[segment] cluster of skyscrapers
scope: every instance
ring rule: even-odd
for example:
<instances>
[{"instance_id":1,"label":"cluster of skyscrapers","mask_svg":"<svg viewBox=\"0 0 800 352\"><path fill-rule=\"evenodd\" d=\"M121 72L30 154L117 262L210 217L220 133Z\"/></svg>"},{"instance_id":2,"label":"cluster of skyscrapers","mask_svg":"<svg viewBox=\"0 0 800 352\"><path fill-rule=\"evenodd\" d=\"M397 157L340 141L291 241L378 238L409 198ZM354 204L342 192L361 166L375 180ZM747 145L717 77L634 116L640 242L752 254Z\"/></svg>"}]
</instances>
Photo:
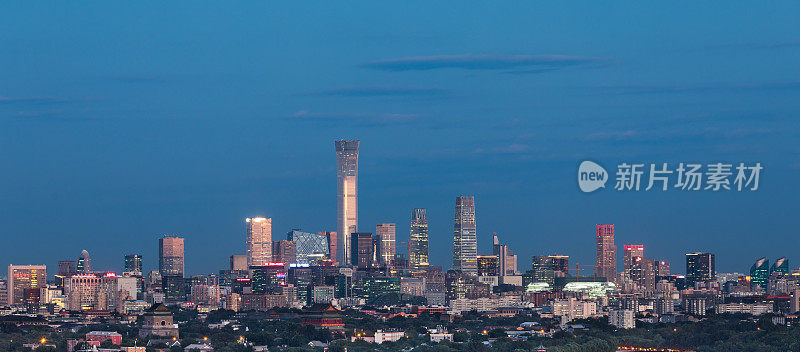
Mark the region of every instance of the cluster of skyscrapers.
<instances>
[{"instance_id":1,"label":"cluster of skyscrapers","mask_svg":"<svg viewBox=\"0 0 800 352\"><path fill-rule=\"evenodd\" d=\"M271 217L253 217L244 219L244 254L231 254L229 267L209 275L186 276L184 237L166 234L158 238L158 269L145 274L141 254L126 254L122 274L94 271L89 251L81 251L76 260L59 261L55 281L48 283L45 265L9 265L7 280L0 280L0 300L10 306L100 312L117 311L127 313L145 308L154 303L169 303L242 310L336 302L340 305L355 305L373 302L388 294L426 297L428 305L446 305L459 310L482 309L525 302L536 305L549 304L554 313L569 312L571 318L592 313L590 300L616 292L614 305L621 310L636 310L641 299L649 299L658 312L668 312L676 293L680 290L686 309L699 313L713 302L708 297L723 289L734 294L758 292L787 293L800 288L800 275L791 275L786 258L779 258L771 268L768 260L762 257L751 267L749 275L733 275L721 281L716 271L714 253L687 253L685 276L671 274L669 262L646 257L644 244L623 245L622 271L618 271L614 224L600 224L595 227L596 260L594 264L570 264L569 256L558 254L542 254L531 257L531 269L524 272L518 270L517 254L494 233L491 254L478 254L475 197L464 195L455 197L454 209L451 271L431 265L427 211L423 207L410 210L408 241L398 237L396 223L378 222L373 233L359 227L358 206L359 140L337 140L334 145L337 161L337 231L306 232L300 229L290 229L282 239L274 237ZM631 314L608 311L608 316L624 320Z\"/></svg>"}]
</instances>

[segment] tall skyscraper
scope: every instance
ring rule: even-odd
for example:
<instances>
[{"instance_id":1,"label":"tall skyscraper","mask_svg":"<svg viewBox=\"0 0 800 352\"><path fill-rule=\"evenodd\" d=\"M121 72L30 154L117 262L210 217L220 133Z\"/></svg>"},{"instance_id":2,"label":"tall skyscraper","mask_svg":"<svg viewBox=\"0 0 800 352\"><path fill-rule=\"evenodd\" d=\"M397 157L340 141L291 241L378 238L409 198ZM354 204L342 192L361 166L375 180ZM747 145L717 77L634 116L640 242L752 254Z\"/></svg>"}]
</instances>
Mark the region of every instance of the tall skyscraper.
<instances>
[{"instance_id":1,"label":"tall skyscraper","mask_svg":"<svg viewBox=\"0 0 800 352\"><path fill-rule=\"evenodd\" d=\"M142 274L142 255L138 254L129 254L124 256L124 268L123 272L132 273L141 276Z\"/></svg>"},{"instance_id":2,"label":"tall skyscraper","mask_svg":"<svg viewBox=\"0 0 800 352\"><path fill-rule=\"evenodd\" d=\"M25 305L25 291L38 292L47 285L47 271L45 265L8 265L7 289L8 305L11 306L18 305L16 306Z\"/></svg>"},{"instance_id":3,"label":"tall skyscraper","mask_svg":"<svg viewBox=\"0 0 800 352\"><path fill-rule=\"evenodd\" d=\"M412 269L417 269L429 266L429 254L428 231L427 213L426 209L413 209L411 216L410 242L409 245L409 264Z\"/></svg>"},{"instance_id":4,"label":"tall skyscraper","mask_svg":"<svg viewBox=\"0 0 800 352\"><path fill-rule=\"evenodd\" d=\"M392 223L382 223L376 225L376 235L378 239L378 245L377 247L380 263L388 265L392 265L396 252L395 244L396 246L396 224Z\"/></svg>"},{"instance_id":5,"label":"tall skyscraper","mask_svg":"<svg viewBox=\"0 0 800 352\"><path fill-rule=\"evenodd\" d=\"M596 225L596 275L599 277L604 277L610 281L612 281L616 278L617 270L616 248L614 238L614 225Z\"/></svg>"},{"instance_id":6,"label":"tall skyscraper","mask_svg":"<svg viewBox=\"0 0 800 352\"><path fill-rule=\"evenodd\" d=\"M338 243L337 232L333 231L323 231L318 233L320 235L326 237L328 242L329 248L329 259L334 263L339 262L337 257L338 253Z\"/></svg>"},{"instance_id":7,"label":"tall skyscraper","mask_svg":"<svg viewBox=\"0 0 800 352\"><path fill-rule=\"evenodd\" d=\"M780 258L776 259L771 270L774 273L784 274L788 274L789 272L789 263L785 256Z\"/></svg>"},{"instance_id":8,"label":"tall skyscraper","mask_svg":"<svg viewBox=\"0 0 800 352\"><path fill-rule=\"evenodd\" d=\"M82 250L77 260L77 272L81 274L87 274L92 272L91 259L87 250Z\"/></svg>"},{"instance_id":9,"label":"tall skyscraper","mask_svg":"<svg viewBox=\"0 0 800 352\"><path fill-rule=\"evenodd\" d=\"M276 263L284 263L288 265L296 262L296 244L294 241L284 240L278 241L273 241L272 255L272 261Z\"/></svg>"},{"instance_id":10,"label":"tall skyscraper","mask_svg":"<svg viewBox=\"0 0 800 352\"><path fill-rule=\"evenodd\" d=\"M517 275L517 256L513 254L513 251L506 244L501 244L496 233L493 236L493 255L498 256L498 273L500 276L513 275Z\"/></svg>"},{"instance_id":11,"label":"tall skyscraper","mask_svg":"<svg viewBox=\"0 0 800 352\"><path fill-rule=\"evenodd\" d=\"M688 253L686 256L686 284L689 288L694 287L695 283L707 281L714 279L716 277L715 264L715 255L710 253Z\"/></svg>"},{"instance_id":12,"label":"tall skyscraper","mask_svg":"<svg viewBox=\"0 0 800 352\"><path fill-rule=\"evenodd\" d=\"M473 276L477 276L477 237L475 213L475 202L473 196L458 196L456 200L454 226L453 255L453 269Z\"/></svg>"},{"instance_id":13,"label":"tall skyscraper","mask_svg":"<svg viewBox=\"0 0 800 352\"><path fill-rule=\"evenodd\" d=\"M159 271L162 276L179 276L183 277L184 273L184 238L165 234L162 238L159 238Z\"/></svg>"},{"instance_id":14,"label":"tall skyscraper","mask_svg":"<svg viewBox=\"0 0 800 352\"><path fill-rule=\"evenodd\" d=\"M350 247L351 243L350 238L352 233L358 232L358 164L359 144L359 140L336 140L335 147L337 158L337 231L338 233L337 258L340 263L351 263L350 259L351 251Z\"/></svg>"},{"instance_id":15,"label":"tall skyscraper","mask_svg":"<svg viewBox=\"0 0 800 352\"><path fill-rule=\"evenodd\" d=\"M623 258L624 270L624 277L635 281L639 280L642 276L640 271L641 267L634 266L637 262L637 258L643 258L643 245L625 245L624 248Z\"/></svg>"},{"instance_id":16,"label":"tall skyscraper","mask_svg":"<svg viewBox=\"0 0 800 352\"><path fill-rule=\"evenodd\" d=\"M248 266L262 266L272 261L272 227L271 218L256 217L258 218L246 218L246 241Z\"/></svg>"},{"instance_id":17,"label":"tall skyscraper","mask_svg":"<svg viewBox=\"0 0 800 352\"><path fill-rule=\"evenodd\" d=\"M762 290L767 290L767 283L769 280L770 273L769 260L764 257L762 257L755 262L750 268L751 284L751 288L755 288L756 284Z\"/></svg>"}]
</instances>

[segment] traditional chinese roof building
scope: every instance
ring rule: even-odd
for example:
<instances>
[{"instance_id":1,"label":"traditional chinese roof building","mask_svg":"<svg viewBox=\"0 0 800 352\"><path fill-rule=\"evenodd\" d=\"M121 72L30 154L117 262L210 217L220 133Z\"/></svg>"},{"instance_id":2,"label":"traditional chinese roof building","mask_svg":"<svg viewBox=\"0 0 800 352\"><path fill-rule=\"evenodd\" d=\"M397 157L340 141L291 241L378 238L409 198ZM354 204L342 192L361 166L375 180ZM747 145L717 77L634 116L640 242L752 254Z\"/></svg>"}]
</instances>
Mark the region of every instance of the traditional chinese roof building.
<instances>
[{"instance_id":1,"label":"traditional chinese roof building","mask_svg":"<svg viewBox=\"0 0 800 352\"><path fill-rule=\"evenodd\" d=\"M156 304L146 311L142 317L143 323L139 333L140 337L154 336L179 338L178 325L173 323L173 314L167 307L162 304Z\"/></svg>"},{"instance_id":2,"label":"traditional chinese roof building","mask_svg":"<svg viewBox=\"0 0 800 352\"><path fill-rule=\"evenodd\" d=\"M303 324L313 325L316 328L327 328L331 330L344 330L344 324L341 311L330 304L314 304L303 312Z\"/></svg>"}]
</instances>

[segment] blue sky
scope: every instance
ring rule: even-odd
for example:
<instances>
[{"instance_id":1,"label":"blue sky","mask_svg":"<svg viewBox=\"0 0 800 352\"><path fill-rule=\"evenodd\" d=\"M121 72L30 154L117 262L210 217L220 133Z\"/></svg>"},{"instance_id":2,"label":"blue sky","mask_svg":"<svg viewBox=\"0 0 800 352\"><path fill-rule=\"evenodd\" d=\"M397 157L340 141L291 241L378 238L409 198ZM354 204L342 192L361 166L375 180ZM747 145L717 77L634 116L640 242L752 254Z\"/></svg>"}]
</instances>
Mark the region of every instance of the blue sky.
<instances>
[{"instance_id":1,"label":"blue sky","mask_svg":"<svg viewBox=\"0 0 800 352\"><path fill-rule=\"evenodd\" d=\"M479 248L486 253L494 231L519 254L520 269L528 269L531 255L561 253L585 264L594 262L594 224L617 224L617 244L645 244L645 256L672 262L674 272L683 273L685 252L716 252L718 271L745 271L756 258L785 256L797 268L799 175L800 39L797 2L544 3L540 2L312 2L289 4L246 2L235 4L201 3L9 2L0 6L0 231L6 244L0 248L0 264L46 263L54 270L57 259L75 259L83 248L91 252L97 269L120 270L124 253L143 253L146 268L155 269L158 233L180 233L186 237L187 272L204 273L226 268L228 255L244 252L244 217L272 216L275 239L294 228L315 231L336 229L334 138L361 139L360 228L371 231L378 222L397 222L399 238L407 239L410 210L415 207L428 208L433 264L450 266L454 199L461 194L476 195ZM574 182L577 165L587 158L611 167L621 162L762 162L761 188L755 192L599 192L583 195Z\"/></svg>"}]
</instances>

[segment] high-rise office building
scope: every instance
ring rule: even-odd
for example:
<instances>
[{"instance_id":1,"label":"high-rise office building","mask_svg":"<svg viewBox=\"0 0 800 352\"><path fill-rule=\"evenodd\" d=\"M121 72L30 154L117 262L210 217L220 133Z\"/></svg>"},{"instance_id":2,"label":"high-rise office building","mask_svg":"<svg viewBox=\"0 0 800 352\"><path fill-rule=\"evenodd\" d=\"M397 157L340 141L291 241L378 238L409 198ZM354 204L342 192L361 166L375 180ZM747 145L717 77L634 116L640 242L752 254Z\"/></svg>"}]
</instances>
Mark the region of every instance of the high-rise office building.
<instances>
[{"instance_id":1,"label":"high-rise office building","mask_svg":"<svg viewBox=\"0 0 800 352\"><path fill-rule=\"evenodd\" d=\"M769 279L770 273L769 260L764 257L762 257L755 262L750 268L751 284L751 288L755 288L756 284L760 289L765 290L767 289L767 283Z\"/></svg>"},{"instance_id":2,"label":"high-rise office building","mask_svg":"<svg viewBox=\"0 0 800 352\"><path fill-rule=\"evenodd\" d=\"M237 271L248 270L247 259L247 255L231 255L230 258L230 270L233 271Z\"/></svg>"},{"instance_id":3,"label":"high-rise office building","mask_svg":"<svg viewBox=\"0 0 800 352\"><path fill-rule=\"evenodd\" d=\"M669 262L665 261L657 261L655 262L656 268L656 276L659 277L663 277L670 276L670 266Z\"/></svg>"},{"instance_id":4,"label":"high-rise office building","mask_svg":"<svg viewBox=\"0 0 800 352\"><path fill-rule=\"evenodd\" d=\"M8 265L7 286L8 306L18 306L25 305L25 294L26 290L39 292L38 291L47 286L47 271L45 265Z\"/></svg>"},{"instance_id":5,"label":"high-rise office building","mask_svg":"<svg viewBox=\"0 0 800 352\"><path fill-rule=\"evenodd\" d=\"M296 262L296 244L294 241L284 240L278 241L272 241L272 252L273 256L272 258L272 262L279 263L291 264Z\"/></svg>"},{"instance_id":6,"label":"high-rise office building","mask_svg":"<svg viewBox=\"0 0 800 352\"><path fill-rule=\"evenodd\" d=\"M414 209L413 208L411 218L409 253L409 264L412 269L417 269L427 267L429 263L428 222L426 209Z\"/></svg>"},{"instance_id":7,"label":"high-rise office building","mask_svg":"<svg viewBox=\"0 0 800 352\"><path fill-rule=\"evenodd\" d=\"M497 255L477 255L478 267L478 276L499 276L500 274L499 267L500 269L500 261Z\"/></svg>"},{"instance_id":8,"label":"high-rise office building","mask_svg":"<svg viewBox=\"0 0 800 352\"><path fill-rule=\"evenodd\" d=\"M517 267L517 256L513 254L513 252L506 244L501 244L496 233L493 236L493 255L498 256L498 275L502 276L509 275L516 275Z\"/></svg>"},{"instance_id":9,"label":"high-rise office building","mask_svg":"<svg viewBox=\"0 0 800 352\"><path fill-rule=\"evenodd\" d=\"M382 223L376 225L377 248L377 254L379 257L379 263L392 266L396 252L395 244L396 228L395 223Z\"/></svg>"},{"instance_id":10,"label":"high-rise office building","mask_svg":"<svg viewBox=\"0 0 800 352\"><path fill-rule=\"evenodd\" d=\"M316 265L323 261L328 260L329 254L329 248L326 236L313 233L304 232L297 229L290 231L287 235L287 240L295 242L296 263L306 265Z\"/></svg>"},{"instance_id":11,"label":"high-rise office building","mask_svg":"<svg viewBox=\"0 0 800 352\"><path fill-rule=\"evenodd\" d=\"M624 270L624 277L631 280L638 281L641 277L640 267L636 267L637 258L643 258L643 245L625 245L624 248L623 258Z\"/></svg>"},{"instance_id":12,"label":"high-rise office building","mask_svg":"<svg viewBox=\"0 0 800 352\"><path fill-rule=\"evenodd\" d=\"M771 270L774 273L784 274L788 274L789 272L789 263L786 257L783 257L779 258L775 261Z\"/></svg>"},{"instance_id":13,"label":"high-rise office building","mask_svg":"<svg viewBox=\"0 0 800 352\"><path fill-rule=\"evenodd\" d=\"M183 277L184 273L184 238L165 234L162 238L159 238L159 271L162 276L178 276Z\"/></svg>"},{"instance_id":14,"label":"high-rise office building","mask_svg":"<svg viewBox=\"0 0 800 352\"><path fill-rule=\"evenodd\" d=\"M532 277L532 282L543 282L548 283L550 287L554 287L555 277L564 277L569 276L569 256L563 255L550 255L546 256L532 256L532 269L530 273Z\"/></svg>"},{"instance_id":15,"label":"high-rise office building","mask_svg":"<svg viewBox=\"0 0 800 352\"><path fill-rule=\"evenodd\" d=\"M475 213L475 202L473 196L458 196L456 200L454 226L453 253L453 269L473 276L477 276L477 237Z\"/></svg>"},{"instance_id":16,"label":"high-rise office building","mask_svg":"<svg viewBox=\"0 0 800 352\"><path fill-rule=\"evenodd\" d=\"M715 255L710 253L686 253L686 277L685 279L687 287L693 288L697 282L703 282L715 279L716 275L715 266Z\"/></svg>"},{"instance_id":17,"label":"high-rise office building","mask_svg":"<svg viewBox=\"0 0 800 352\"><path fill-rule=\"evenodd\" d=\"M337 232L333 231L324 231L317 233L322 236L325 236L328 242L329 246L329 259L334 263L338 262L337 254L338 256L338 239Z\"/></svg>"},{"instance_id":18,"label":"high-rise office building","mask_svg":"<svg viewBox=\"0 0 800 352\"><path fill-rule=\"evenodd\" d=\"M596 225L596 276L600 277L604 277L610 281L613 281L617 275L617 262L614 229L614 225Z\"/></svg>"},{"instance_id":19,"label":"high-rise office building","mask_svg":"<svg viewBox=\"0 0 800 352\"><path fill-rule=\"evenodd\" d=\"M359 144L359 140L338 140L334 142L337 156L337 229L338 235L337 254L337 258L340 263L351 263L350 235L358 232L358 166Z\"/></svg>"},{"instance_id":20,"label":"high-rise office building","mask_svg":"<svg viewBox=\"0 0 800 352\"><path fill-rule=\"evenodd\" d=\"M350 247L352 251L350 256L351 260L351 265L361 268L368 268L373 266L375 257L373 235L370 233L353 233L351 236L351 243Z\"/></svg>"},{"instance_id":21,"label":"high-rise office building","mask_svg":"<svg viewBox=\"0 0 800 352\"><path fill-rule=\"evenodd\" d=\"M258 218L246 218L246 242L248 266L263 266L272 261L272 223L271 218L256 217Z\"/></svg>"},{"instance_id":22,"label":"high-rise office building","mask_svg":"<svg viewBox=\"0 0 800 352\"><path fill-rule=\"evenodd\" d=\"M91 259L87 250L82 250L78 258L76 263L77 273L83 274L87 274L92 272Z\"/></svg>"},{"instance_id":23,"label":"high-rise office building","mask_svg":"<svg viewBox=\"0 0 800 352\"><path fill-rule=\"evenodd\" d=\"M124 268L123 272L129 273L140 276L142 275L142 255L138 254L129 254L124 256Z\"/></svg>"}]
</instances>

